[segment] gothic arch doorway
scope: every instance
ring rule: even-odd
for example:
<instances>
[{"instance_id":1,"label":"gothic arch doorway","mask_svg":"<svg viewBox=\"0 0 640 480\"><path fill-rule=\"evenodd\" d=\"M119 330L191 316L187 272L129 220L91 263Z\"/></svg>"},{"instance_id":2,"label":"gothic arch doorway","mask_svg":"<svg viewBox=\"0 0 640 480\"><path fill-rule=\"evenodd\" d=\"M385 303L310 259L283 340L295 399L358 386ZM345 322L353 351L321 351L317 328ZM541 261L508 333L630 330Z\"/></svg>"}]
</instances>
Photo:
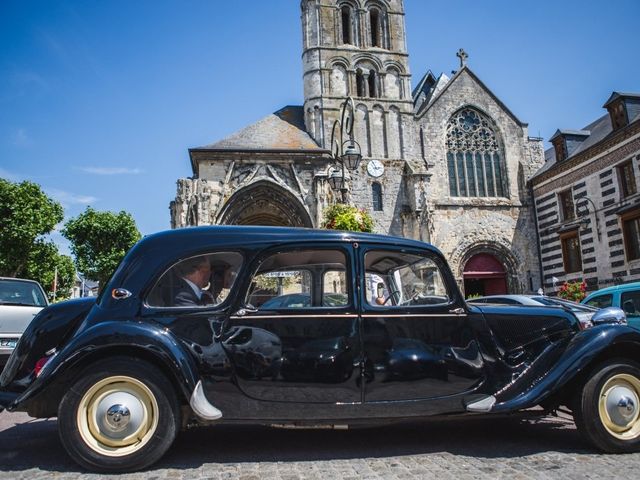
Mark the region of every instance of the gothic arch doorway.
<instances>
[{"instance_id":1,"label":"gothic arch doorway","mask_svg":"<svg viewBox=\"0 0 640 480\"><path fill-rule=\"evenodd\" d=\"M479 253L472 256L466 263L463 270L464 290L466 297L477 295L498 295L508 293L507 284L507 274L504 265L493 255L486 253Z\"/></svg>"},{"instance_id":2,"label":"gothic arch doorway","mask_svg":"<svg viewBox=\"0 0 640 480\"><path fill-rule=\"evenodd\" d=\"M217 223L225 225L256 225L302 227L313 227L311 219L303 204L290 192L270 181L260 181L241 189L234 193L224 206Z\"/></svg>"}]
</instances>

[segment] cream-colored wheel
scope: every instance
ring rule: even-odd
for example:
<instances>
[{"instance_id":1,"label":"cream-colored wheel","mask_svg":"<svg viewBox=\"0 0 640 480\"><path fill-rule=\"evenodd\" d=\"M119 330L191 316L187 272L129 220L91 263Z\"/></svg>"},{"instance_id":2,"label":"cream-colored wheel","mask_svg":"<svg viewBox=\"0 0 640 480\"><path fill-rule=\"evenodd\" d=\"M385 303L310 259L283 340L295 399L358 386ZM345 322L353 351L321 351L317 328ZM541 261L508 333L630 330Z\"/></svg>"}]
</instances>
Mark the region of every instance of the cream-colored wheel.
<instances>
[{"instance_id":1,"label":"cream-colored wheel","mask_svg":"<svg viewBox=\"0 0 640 480\"><path fill-rule=\"evenodd\" d=\"M127 455L143 447L149 440L158 427L158 406L155 397L149 388L140 381L132 377L120 376L104 378L91 387L82 397L77 413L77 423L80 434L89 447L101 454L109 456L120 456Z\"/></svg>"},{"instance_id":2,"label":"cream-colored wheel","mask_svg":"<svg viewBox=\"0 0 640 480\"><path fill-rule=\"evenodd\" d=\"M73 459L89 470L107 472L133 471L143 469L158 460L172 444L180 425L180 406L174 387L165 374L157 367L138 358L118 356L101 360L89 365L81 372L62 398L58 410L58 428L63 445Z\"/></svg>"},{"instance_id":3,"label":"cream-colored wheel","mask_svg":"<svg viewBox=\"0 0 640 480\"><path fill-rule=\"evenodd\" d=\"M605 429L612 435L621 440L631 440L640 436L640 380L635 376L628 374L618 374L609 378L601 388L598 405L599 415Z\"/></svg>"},{"instance_id":4,"label":"cream-colored wheel","mask_svg":"<svg viewBox=\"0 0 640 480\"><path fill-rule=\"evenodd\" d=\"M620 358L607 361L592 368L590 375L576 393L573 404L574 420L579 431L587 440L600 450L611 453L640 452L640 365L630 359Z\"/></svg>"}]
</instances>

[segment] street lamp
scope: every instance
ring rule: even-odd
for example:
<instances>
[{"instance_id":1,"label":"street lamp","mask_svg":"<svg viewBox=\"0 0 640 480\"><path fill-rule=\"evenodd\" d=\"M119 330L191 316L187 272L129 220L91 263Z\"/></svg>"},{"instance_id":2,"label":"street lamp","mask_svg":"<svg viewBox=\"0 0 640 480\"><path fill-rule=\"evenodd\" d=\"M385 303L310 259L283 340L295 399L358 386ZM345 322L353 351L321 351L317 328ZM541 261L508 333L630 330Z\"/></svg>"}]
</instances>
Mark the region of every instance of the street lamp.
<instances>
[{"instance_id":1,"label":"street lamp","mask_svg":"<svg viewBox=\"0 0 640 480\"><path fill-rule=\"evenodd\" d=\"M331 157L337 165L331 167L329 173L328 181L333 191L341 191L341 199L342 203L347 203L346 196L348 189L348 185L351 178L348 171L356 171L362 158L360 145L352 138L354 121L355 105L352 97L348 97L341 105L341 109L340 120L336 119L332 127L331 142ZM343 140L346 133L347 140Z\"/></svg>"},{"instance_id":2,"label":"street lamp","mask_svg":"<svg viewBox=\"0 0 640 480\"><path fill-rule=\"evenodd\" d=\"M591 206L591 210L594 215L595 219L595 227L598 239L601 240L601 236L599 219L597 213L598 211L596 206L590 198L586 197L582 197L576 204L578 216L583 217L585 210L588 216L590 212L589 206ZM588 223L588 219L584 219L584 224Z\"/></svg>"}]
</instances>

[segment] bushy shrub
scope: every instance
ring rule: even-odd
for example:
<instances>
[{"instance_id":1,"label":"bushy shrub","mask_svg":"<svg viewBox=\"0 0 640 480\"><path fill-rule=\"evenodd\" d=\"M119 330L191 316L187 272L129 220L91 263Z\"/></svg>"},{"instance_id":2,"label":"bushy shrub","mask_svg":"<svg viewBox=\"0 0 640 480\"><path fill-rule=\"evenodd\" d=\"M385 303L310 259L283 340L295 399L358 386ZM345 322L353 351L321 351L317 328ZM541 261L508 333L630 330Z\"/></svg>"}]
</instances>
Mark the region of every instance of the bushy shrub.
<instances>
[{"instance_id":1,"label":"bushy shrub","mask_svg":"<svg viewBox=\"0 0 640 480\"><path fill-rule=\"evenodd\" d=\"M356 207L343 204L334 204L327 208L324 213L324 219L323 228L328 229L361 232L373 232L373 221L369 213L362 209Z\"/></svg>"}]
</instances>

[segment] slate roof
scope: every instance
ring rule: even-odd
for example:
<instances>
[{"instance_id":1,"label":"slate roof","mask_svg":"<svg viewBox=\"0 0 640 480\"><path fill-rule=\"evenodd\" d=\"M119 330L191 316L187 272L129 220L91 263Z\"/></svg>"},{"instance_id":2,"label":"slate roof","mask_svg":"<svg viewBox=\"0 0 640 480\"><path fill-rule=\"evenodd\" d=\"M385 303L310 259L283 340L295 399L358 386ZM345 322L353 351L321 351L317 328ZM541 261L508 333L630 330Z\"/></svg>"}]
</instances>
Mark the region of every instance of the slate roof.
<instances>
[{"instance_id":1,"label":"slate roof","mask_svg":"<svg viewBox=\"0 0 640 480\"><path fill-rule=\"evenodd\" d=\"M299 106L286 106L281 109L254 123L214 143L193 149L192 150L313 150L319 151L323 150L305 130L303 107Z\"/></svg>"},{"instance_id":2,"label":"slate roof","mask_svg":"<svg viewBox=\"0 0 640 480\"><path fill-rule=\"evenodd\" d=\"M609 113L605 114L590 124L584 127L581 131L589 131L590 135L577 147L565 161L569 160L584 151L603 140L612 133L613 130ZM534 175L531 179L534 179L543 173L549 170L556 164L555 155L555 149L552 147L545 151L545 163ZM640 113L628 122L631 123L640 120ZM568 130L559 130L559 132L573 132Z\"/></svg>"},{"instance_id":3,"label":"slate roof","mask_svg":"<svg viewBox=\"0 0 640 480\"><path fill-rule=\"evenodd\" d=\"M636 99L640 99L640 93L622 92L616 92L614 91L609 98L602 107L605 108L612 102L616 99L620 97Z\"/></svg>"},{"instance_id":4,"label":"slate roof","mask_svg":"<svg viewBox=\"0 0 640 480\"><path fill-rule=\"evenodd\" d=\"M443 74L439 78L428 101L422 104L416 114L417 118L421 116L432 107L450 86L454 84L457 79L465 72L499 105L501 109L515 121L519 126L527 126L527 124L520 121L512 111L491 91L467 65L465 65L450 78Z\"/></svg>"}]
</instances>

